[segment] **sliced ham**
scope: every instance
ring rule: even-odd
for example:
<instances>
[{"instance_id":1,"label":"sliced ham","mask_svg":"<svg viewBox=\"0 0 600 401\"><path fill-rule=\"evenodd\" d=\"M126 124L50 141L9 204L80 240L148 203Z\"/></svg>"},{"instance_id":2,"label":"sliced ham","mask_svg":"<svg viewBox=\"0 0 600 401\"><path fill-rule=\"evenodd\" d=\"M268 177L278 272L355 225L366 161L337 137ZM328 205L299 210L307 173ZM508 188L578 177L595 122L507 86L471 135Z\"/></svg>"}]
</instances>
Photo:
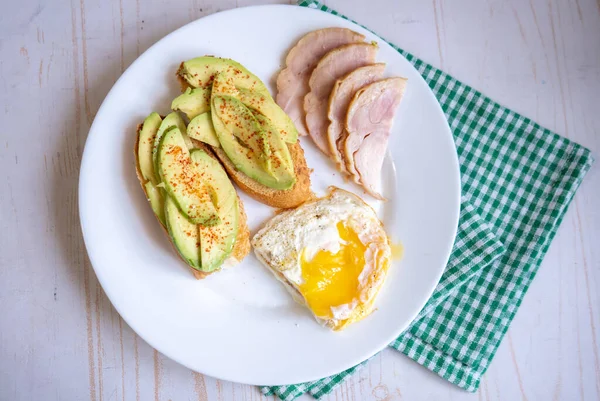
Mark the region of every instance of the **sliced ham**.
<instances>
[{"instance_id":1,"label":"sliced ham","mask_svg":"<svg viewBox=\"0 0 600 401\"><path fill-rule=\"evenodd\" d=\"M336 163L340 171L345 172L346 170L345 163L343 157L343 145L347 134L344 127L349 103L356 92L363 87L383 78L385 63L379 63L358 68L335 82L329 99L328 114L329 124L327 132L328 145L331 157Z\"/></svg>"},{"instance_id":2,"label":"sliced ham","mask_svg":"<svg viewBox=\"0 0 600 401\"><path fill-rule=\"evenodd\" d=\"M305 126L303 104L305 95L309 92L308 82L312 71L323 56L330 51L345 44L364 42L365 36L345 28L326 28L311 32L304 36L299 41L289 52L286 58L286 67L279 74L277 78L277 92L276 101L279 105L293 120L300 135L307 135L307 130Z\"/></svg>"},{"instance_id":3,"label":"sliced ham","mask_svg":"<svg viewBox=\"0 0 600 401\"><path fill-rule=\"evenodd\" d=\"M406 78L388 78L368 85L359 90L351 100L346 117L346 130L348 135L344 144L344 156L348 173L370 194L378 199L384 199L377 190L380 185L382 164L396 110L399 105L405 90Z\"/></svg>"},{"instance_id":4,"label":"sliced ham","mask_svg":"<svg viewBox=\"0 0 600 401\"><path fill-rule=\"evenodd\" d=\"M304 97L304 109L306 113L306 124L309 134L320 150L329 155L329 149L327 137L327 132L329 121L327 116L329 97L336 81L347 74L356 69L374 62L378 48L376 44L356 43L342 46L330 51L320 60L310 76L309 82L310 92Z\"/></svg>"}]
</instances>

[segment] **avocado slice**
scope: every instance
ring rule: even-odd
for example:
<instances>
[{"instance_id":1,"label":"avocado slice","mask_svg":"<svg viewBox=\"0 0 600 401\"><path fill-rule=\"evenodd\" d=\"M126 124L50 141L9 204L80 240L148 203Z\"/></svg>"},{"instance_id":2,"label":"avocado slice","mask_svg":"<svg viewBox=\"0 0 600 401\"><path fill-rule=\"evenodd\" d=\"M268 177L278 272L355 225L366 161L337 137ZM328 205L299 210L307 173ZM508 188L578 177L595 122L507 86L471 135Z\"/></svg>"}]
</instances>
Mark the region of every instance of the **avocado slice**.
<instances>
[{"instance_id":1,"label":"avocado slice","mask_svg":"<svg viewBox=\"0 0 600 401\"><path fill-rule=\"evenodd\" d=\"M145 190L152 209L155 214L163 226L166 224L164 210L165 212L165 203L163 194L160 189L155 186L152 182L148 181L145 185Z\"/></svg>"},{"instance_id":2,"label":"avocado slice","mask_svg":"<svg viewBox=\"0 0 600 401\"><path fill-rule=\"evenodd\" d=\"M216 75L220 73L226 73L234 78L234 85L238 88L242 88L261 93L270 98L271 96L267 88L261 80L239 63L231 59L208 56L203 56L183 62L177 74L184 79L187 83L196 88L204 88L209 87Z\"/></svg>"},{"instance_id":3,"label":"avocado slice","mask_svg":"<svg viewBox=\"0 0 600 401\"><path fill-rule=\"evenodd\" d=\"M220 144L212 122L211 115L210 111L201 114L192 119L188 125L187 130L187 134L189 137L208 144L214 147L220 147Z\"/></svg>"},{"instance_id":4,"label":"avocado slice","mask_svg":"<svg viewBox=\"0 0 600 401\"><path fill-rule=\"evenodd\" d=\"M239 98L243 104L251 109L256 111L269 119L277 129L285 142L292 143L296 143L298 138L298 132L292 120L279 106L271 97L268 97L258 92L255 92L239 88Z\"/></svg>"},{"instance_id":5,"label":"avocado slice","mask_svg":"<svg viewBox=\"0 0 600 401\"><path fill-rule=\"evenodd\" d=\"M262 131L250 110L237 99L239 92L233 84L233 80L227 74L221 73L217 73L214 79L211 96L211 116L213 124L218 139L227 154L226 147L233 153L234 148L244 148L243 153L252 152L251 158L255 159L268 173L270 170L270 151L266 136ZM229 143L229 146L224 146L222 142L227 139L234 139L235 143Z\"/></svg>"},{"instance_id":6,"label":"avocado slice","mask_svg":"<svg viewBox=\"0 0 600 401\"><path fill-rule=\"evenodd\" d=\"M169 114L163 119L157 132L154 139L154 143L152 151L152 157L154 166L154 170L156 173L157 178L159 178L158 175L158 150L160 142L165 132L170 128L175 126L178 127L181 132L186 132L186 128L185 123L179 114L175 112Z\"/></svg>"},{"instance_id":7,"label":"avocado slice","mask_svg":"<svg viewBox=\"0 0 600 401\"><path fill-rule=\"evenodd\" d=\"M259 125L251 112L237 99L230 96L217 96L212 99L213 108L211 111L213 123L218 139L228 156L227 148L231 148L222 143L226 140L234 140L238 145L243 147L254 154L261 165L266 171L270 171L270 150L266 135ZM226 129L216 129L221 124ZM215 117L219 122L215 124Z\"/></svg>"},{"instance_id":8,"label":"avocado slice","mask_svg":"<svg viewBox=\"0 0 600 401\"><path fill-rule=\"evenodd\" d=\"M199 226L201 271L210 272L220 267L223 263L232 253L238 232L239 206L236 191L220 163L201 149L191 150L191 158L197 169L202 172L203 177L215 193L216 203L221 223L211 227L205 227Z\"/></svg>"},{"instance_id":9,"label":"avocado slice","mask_svg":"<svg viewBox=\"0 0 600 401\"><path fill-rule=\"evenodd\" d=\"M212 103L212 99L216 96L231 96L239 99L239 91L234 84L234 79L226 72L220 72L215 75L212 86L211 91L211 105Z\"/></svg>"},{"instance_id":10,"label":"avocado slice","mask_svg":"<svg viewBox=\"0 0 600 401\"><path fill-rule=\"evenodd\" d=\"M151 182L155 185L158 184L158 179L155 173L154 165L152 157L153 155L153 148L154 140L162 121L162 119L158 113L152 112L144 121L142 127L139 133L138 146L138 162L141 173L144 179Z\"/></svg>"},{"instance_id":11,"label":"avocado slice","mask_svg":"<svg viewBox=\"0 0 600 401\"><path fill-rule=\"evenodd\" d=\"M263 130L267 135L268 141L271 151L271 167L272 175L284 186L288 189L292 187L296 181L294 165L287 145L280 136L280 133L272 122L272 121L263 115L257 112L253 112L256 119Z\"/></svg>"},{"instance_id":12,"label":"avocado slice","mask_svg":"<svg viewBox=\"0 0 600 401\"><path fill-rule=\"evenodd\" d=\"M198 115L206 112L210 110L210 98L211 92L210 88L194 88L196 89L187 88L185 92L177 97L172 101L171 108L174 111L181 111L191 120Z\"/></svg>"},{"instance_id":13,"label":"avocado slice","mask_svg":"<svg viewBox=\"0 0 600 401\"><path fill-rule=\"evenodd\" d=\"M190 222L181 212L173 198L167 196L165 202L164 213L166 222L166 226L173 243L181 257L192 267L196 269L200 269L201 262L200 257L200 239L197 225Z\"/></svg>"},{"instance_id":14,"label":"avocado slice","mask_svg":"<svg viewBox=\"0 0 600 401\"><path fill-rule=\"evenodd\" d=\"M212 99L211 115L214 128L222 148L235 167L252 179L266 186L276 189L288 189L294 184L286 177L277 177L281 170L279 166L275 166L275 171L273 171L272 155L267 134L263 131L253 114L238 100L230 96L217 96Z\"/></svg>"},{"instance_id":15,"label":"avocado slice","mask_svg":"<svg viewBox=\"0 0 600 401\"><path fill-rule=\"evenodd\" d=\"M201 172L196 169L190 158L190 152L185 142L183 135L178 127L171 127L163 135L158 148L158 171L165 189L177 204L182 212L191 223L212 226L220 223L220 219L213 201L213 190L204 180Z\"/></svg>"}]
</instances>

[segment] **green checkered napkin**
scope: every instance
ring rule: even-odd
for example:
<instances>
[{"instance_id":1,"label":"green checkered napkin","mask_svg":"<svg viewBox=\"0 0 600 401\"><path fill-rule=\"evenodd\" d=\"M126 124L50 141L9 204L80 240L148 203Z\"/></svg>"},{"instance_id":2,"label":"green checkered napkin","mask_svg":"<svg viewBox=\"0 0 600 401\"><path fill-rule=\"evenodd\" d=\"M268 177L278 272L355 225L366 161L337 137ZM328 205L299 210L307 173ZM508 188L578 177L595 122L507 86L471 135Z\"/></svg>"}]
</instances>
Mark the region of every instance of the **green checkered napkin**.
<instances>
[{"instance_id":1,"label":"green checkered napkin","mask_svg":"<svg viewBox=\"0 0 600 401\"><path fill-rule=\"evenodd\" d=\"M458 236L446 270L431 299L409 327L391 346L460 387L472 392L476 390L523 298L577 189L594 161L589 150L540 126L529 119L499 105L479 92L391 44L401 54L419 71L441 104L454 136L461 168L463 197ZM324 396L363 365L366 361L350 369L315 382L262 388L263 394L277 394L282 400L291 400L307 392L317 398ZM348 19L316 1L302 1L298 5L318 9Z\"/></svg>"}]
</instances>

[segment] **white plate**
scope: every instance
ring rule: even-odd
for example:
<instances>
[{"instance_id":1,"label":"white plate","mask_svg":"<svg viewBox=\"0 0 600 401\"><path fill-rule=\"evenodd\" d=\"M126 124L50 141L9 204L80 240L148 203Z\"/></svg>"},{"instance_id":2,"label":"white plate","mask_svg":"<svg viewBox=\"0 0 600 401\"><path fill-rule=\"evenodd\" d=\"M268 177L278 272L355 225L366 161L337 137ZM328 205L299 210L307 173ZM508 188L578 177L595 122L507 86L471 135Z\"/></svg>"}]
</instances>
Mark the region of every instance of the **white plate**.
<instances>
[{"instance_id":1,"label":"white plate","mask_svg":"<svg viewBox=\"0 0 600 401\"><path fill-rule=\"evenodd\" d=\"M261 6L233 10L212 15L191 23L165 37L149 49L130 66L110 91L97 114L88 136L80 173L79 202L82 228L89 256L102 287L124 320L146 341L163 354L196 371L222 379L251 384L288 384L316 379L342 371L375 354L398 336L424 305L440 278L452 247L458 222L460 185L457 156L449 128L439 105L426 84L411 64L383 41L356 25L324 12L293 6ZM238 266L197 281L179 259L156 221L136 179L133 154L136 126L153 110L167 115L170 102L180 91L174 75L180 61L207 54L229 57L240 62L271 86L288 49L304 34L312 30L332 26L348 27L362 33L380 44L378 60L387 63L386 75L408 77L407 91L397 114L384 167L385 194L390 200L382 205L372 201L393 241L401 241L405 248L404 259L393 264L387 281L376 302L377 309L371 316L340 333L335 333L319 326L305 309L295 304L278 281L251 254ZM305 137L302 142L312 174L313 190L323 195L328 185L336 185L362 195L360 188L343 181L329 162ZM242 195L252 233L273 214L273 210Z\"/></svg>"}]
</instances>

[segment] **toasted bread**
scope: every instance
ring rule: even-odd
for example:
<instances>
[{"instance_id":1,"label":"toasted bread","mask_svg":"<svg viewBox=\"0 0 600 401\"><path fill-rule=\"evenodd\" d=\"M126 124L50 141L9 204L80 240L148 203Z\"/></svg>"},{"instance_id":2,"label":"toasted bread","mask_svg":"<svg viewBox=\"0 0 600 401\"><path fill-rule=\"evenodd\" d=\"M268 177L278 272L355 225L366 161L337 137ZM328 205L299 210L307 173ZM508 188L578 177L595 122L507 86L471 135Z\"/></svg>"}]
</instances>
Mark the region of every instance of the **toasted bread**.
<instances>
[{"instance_id":1,"label":"toasted bread","mask_svg":"<svg viewBox=\"0 0 600 401\"><path fill-rule=\"evenodd\" d=\"M250 234L247 222L247 218L242 200L238 197L239 208L238 232L231 255L227 260L235 259L235 262L240 262L250 251ZM136 139L134 145L134 150L136 173L137 177L147 199L148 195L145 188L146 181L142 176L138 161L138 150L139 134L143 124L139 124L137 130ZM215 270L211 272L204 272L194 269L186 263L196 279L202 279L220 270ZM194 145L198 148L205 150L210 156L218 160L212 151L209 146L194 140ZM170 240L170 238L167 228L157 218L157 219ZM180 253L175 249L177 256ZM172 246L175 248L175 245L170 241Z\"/></svg>"},{"instance_id":2,"label":"toasted bread","mask_svg":"<svg viewBox=\"0 0 600 401\"><path fill-rule=\"evenodd\" d=\"M294 166L296 178L296 182L292 188L288 190L278 190L265 186L250 178L240 171L238 171L222 149L213 147L213 151L224 166L231 179L245 192L253 198L260 202L273 207L280 208L293 208L307 201L312 195L310 187L310 172L307 166L302 147L297 142L293 144L287 144Z\"/></svg>"}]
</instances>

